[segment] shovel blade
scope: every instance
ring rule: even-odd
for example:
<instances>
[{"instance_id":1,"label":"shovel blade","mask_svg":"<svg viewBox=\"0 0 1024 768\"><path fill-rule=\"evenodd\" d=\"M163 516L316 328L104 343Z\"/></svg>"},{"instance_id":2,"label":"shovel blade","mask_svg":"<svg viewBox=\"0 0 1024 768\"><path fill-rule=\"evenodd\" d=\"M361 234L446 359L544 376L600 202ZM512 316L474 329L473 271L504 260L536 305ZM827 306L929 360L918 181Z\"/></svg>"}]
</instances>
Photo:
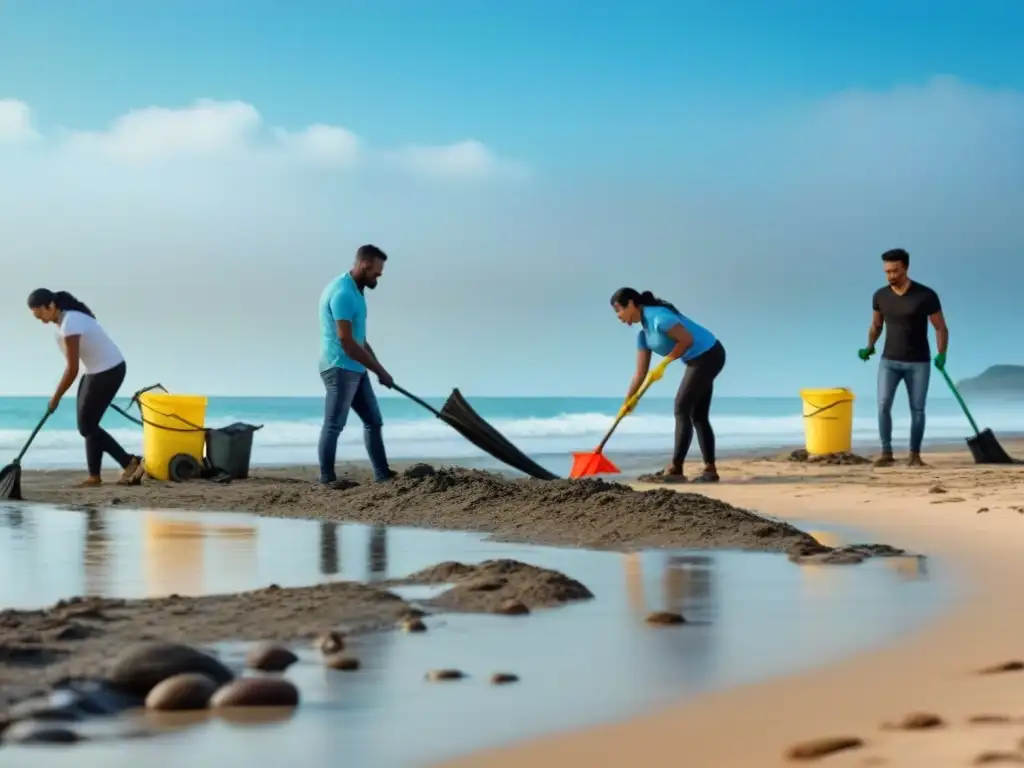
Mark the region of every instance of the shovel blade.
<instances>
[{"instance_id":1,"label":"shovel blade","mask_svg":"<svg viewBox=\"0 0 1024 768\"><path fill-rule=\"evenodd\" d=\"M973 437L967 438L966 442L974 459L977 464L1012 464L1016 463L1014 459L1010 457L1001 445L991 429L986 428Z\"/></svg>"},{"instance_id":2,"label":"shovel blade","mask_svg":"<svg viewBox=\"0 0 1024 768\"><path fill-rule=\"evenodd\" d=\"M569 478L576 479L602 474L617 474L621 471L608 459L602 453L592 452L573 453L573 465L569 474Z\"/></svg>"}]
</instances>

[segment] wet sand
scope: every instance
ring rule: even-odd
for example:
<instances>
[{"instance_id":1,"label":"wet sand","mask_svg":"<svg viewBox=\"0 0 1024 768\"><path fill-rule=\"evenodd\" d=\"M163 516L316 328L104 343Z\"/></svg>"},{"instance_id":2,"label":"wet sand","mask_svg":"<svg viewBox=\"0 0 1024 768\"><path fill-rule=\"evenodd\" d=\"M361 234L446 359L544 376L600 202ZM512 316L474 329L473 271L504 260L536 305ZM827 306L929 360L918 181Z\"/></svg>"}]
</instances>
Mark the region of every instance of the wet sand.
<instances>
[{"instance_id":1,"label":"wet sand","mask_svg":"<svg viewBox=\"0 0 1024 768\"><path fill-rule=\"evenodd\" d=\"M824 766L895 766L926 767L1024 764L1024 619L1020 610L1019 585L1024 582L1024 466L976 467L965 452L925 455L931 467L924 469L833 466L784 461L740 460L722 464L723 484L706 491L719 499L792 520L826 521L866 530L889 543L948 559L964 576L968 593L949 613L887 647L804 674L705 696L691 703L616 725L559 735L489 753L467 756L446 765L497 768L517 766L620 765L720 767L745 766L793 766L810 762L817 751L845 748L812 761ZM1024 456L1024 446L1004 442L1010 452Z\"/></svg>"}]
</instances>

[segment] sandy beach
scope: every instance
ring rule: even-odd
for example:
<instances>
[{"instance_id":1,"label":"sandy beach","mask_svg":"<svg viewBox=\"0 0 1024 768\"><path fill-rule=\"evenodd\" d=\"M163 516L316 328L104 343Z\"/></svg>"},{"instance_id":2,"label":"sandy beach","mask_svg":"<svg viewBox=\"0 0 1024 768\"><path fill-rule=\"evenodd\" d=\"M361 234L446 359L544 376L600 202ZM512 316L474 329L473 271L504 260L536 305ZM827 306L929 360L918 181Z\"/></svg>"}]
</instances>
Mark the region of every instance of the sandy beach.
<instances>
[{"instance_id":1,"label":"sandy beach","mask_svg":"<svg viewBox=\"0 0 1024 768\"><path fill-rule=\"evenodd\" d=\"M975 467L964 451L927 454L928 469L875 469L867 465L834 466L752 458L735 459L722 463L720 486L679 487L643 497L614 485L581 493L569 484L506 483L464 471L402 480L393 488L369 486L359 469L352 469L336 489L314 488L309 470L288 468L258 471L252 480L224 485L203 483L74 489L78 474L63 472L26 473L24 489L27 499L84 507L115 505L155 508L236 509L275 515L477 530L515 539L623 550L651 546L709 546L797 552L809 546L808 537L787 525L745 515L743 508L792 521L836 522L864 531L868 539L947 560L967 579L967 597L941 618L885 648L800 675L702 697L686 705L598 729L563 734L453 761L452 766L659 765L730 766L790 765L787 750L805 741L848 737L864 744L821 759L826 765L969 765L986 752L1017 754L1024 731L1020 673L978 674L981 669L1024 658L1024 620L1018 617L1015 587L1024 576L1017 536L1024 523L1024 467ZM356 592L341 601L349 609L376 605L388 620L402 614L406 607L379 594ZM154 605L162 601L131 601L146 624L182 615L181 605ZM913 713L937 714L942 725L911 731L882 727ZM271 597L247 598L250 609L262 599L276 622L284 615ZM209 629L200 623L185 627L201 635ZM307 605L324 596L301 595Z\"/></svg>"}]
</instances>

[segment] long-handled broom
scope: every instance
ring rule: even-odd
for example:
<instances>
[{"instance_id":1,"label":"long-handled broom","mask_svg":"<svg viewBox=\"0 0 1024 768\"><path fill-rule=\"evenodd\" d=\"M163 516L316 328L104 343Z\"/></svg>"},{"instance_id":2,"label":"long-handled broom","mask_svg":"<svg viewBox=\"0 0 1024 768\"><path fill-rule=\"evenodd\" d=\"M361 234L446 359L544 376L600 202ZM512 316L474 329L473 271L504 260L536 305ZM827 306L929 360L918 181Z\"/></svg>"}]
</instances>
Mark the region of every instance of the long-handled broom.
<instances>
[{"instance_id":1,"label":"long-handled broom","mask_svg":"<svg viewBox=\"0 0 1024 768\"><path fill-rule=\"evenodd\" d=\"M21 451L12 463L0 470L0 499L9 500L22 500L21 489L21 462L35 438L52 413L48 410L32 432Z\"/></svg>"}]
</instances>

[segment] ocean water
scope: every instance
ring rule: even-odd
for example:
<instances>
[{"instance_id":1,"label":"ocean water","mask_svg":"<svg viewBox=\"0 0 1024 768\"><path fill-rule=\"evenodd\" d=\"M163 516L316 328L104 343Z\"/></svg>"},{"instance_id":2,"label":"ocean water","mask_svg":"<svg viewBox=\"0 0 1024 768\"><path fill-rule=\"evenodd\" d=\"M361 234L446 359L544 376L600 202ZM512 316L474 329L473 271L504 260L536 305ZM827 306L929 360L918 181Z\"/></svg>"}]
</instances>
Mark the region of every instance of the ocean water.
<instances>
[{"instance_id":1,"label":"ocean water","mask_svg":"<svg viewBox=\"0 0 1024 768\"><path fill-rule=\"evenodd\" d=\"M554 471L564 473L570 452L591 450L609 426L622 401L616 398L520 398L468 397L475 409L519 448ZM210 397L206 425L223 426L238 421L264 425L254 438L253 465L314 464L323 404L321 398L287 397L254 398ZM802 446L804 428L800 398L719 397L714 400L712 415L720 453ZM451 460L478 466L494 466L490 459L423 408L401 397L381 397L388 455L395 460L426 459ZM605 451L612 457L649 453L656 465L671 448L674 423L671 398L648 398L620 426ZM75 399L68 396L37 438L23 464L27 468L81 467L84 462L82 440L75 428ZM46 407L46 397L0 398L0 465L14 457ZM956 442L971 433L969 425L953 399L934 397L928 403L927 442ZM974 414L981 427L989 426L1002 435L1024 432L1024 402L978 402ZM878 443L874 399L858 398L854 406L854 442L870 449ZM141 451L142 430L111 409L102 423L131 451ZM353 413L339 443L339 460L364 459L361 423ZM894 433L896 448L905 447L910 422L906 402L900 397L894 407ZM441 398L429 401L440 408ZM690 455L698 456L695 444Z\"/></svg>"}]
</instances>

